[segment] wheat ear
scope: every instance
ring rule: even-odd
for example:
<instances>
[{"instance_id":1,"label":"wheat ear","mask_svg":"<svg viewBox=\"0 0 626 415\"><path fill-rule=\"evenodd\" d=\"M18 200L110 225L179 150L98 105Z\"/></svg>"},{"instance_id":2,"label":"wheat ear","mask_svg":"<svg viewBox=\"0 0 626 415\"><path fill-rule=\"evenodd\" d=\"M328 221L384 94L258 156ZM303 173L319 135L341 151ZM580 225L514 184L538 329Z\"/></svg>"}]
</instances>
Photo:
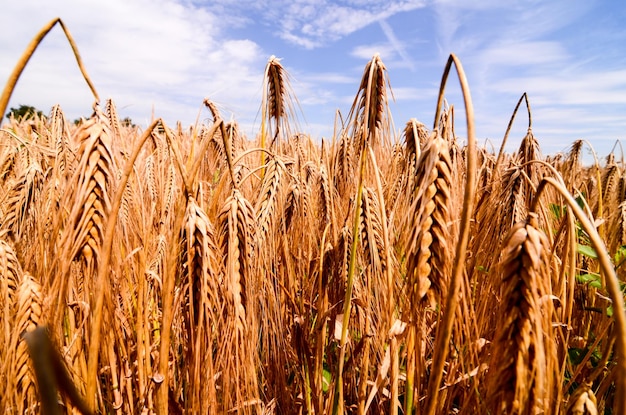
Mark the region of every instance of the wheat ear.
<instances>
[{"instance_id":1,"label":"wheat ear","mask_svg":"<svg viewBox=\"0 0 626 415\"><path fill-rule=\"evenodd\" d=\"M227 302L225 327L227 331L219 353L226 353L219 366L223 369L222 378L225 409L231 409L244 403L245 399L253 399L258 394L255 358L256 337L254 338L255 326L250 323L254 321L255 297L254 291L256 282L253 277L252 260L254 256L254 221L253 208L240 192L235 189L226 201L218 219L218 244L223 260L225 295Z\"/></svg>"},{"instance_id":2,"label":"wheat ear","mask_svg":"<svg viewBox=\"0 0 626 415\"><path fill-rule=\"evenodd\" d=\"M36 329L43 319L42 311L43 299L42 286L30 274L25 273L21 276L16 295L14 325L10 343L12 372L11 377L15 386L14 405L17 409L17 413L26 413L33 410L37 400L35 377L29 362L28 347L21 334L27 333Z\"/></svg>"},{"instance_id":3,"label":"wheat ear","mask_svg":"<svg viewBox=\"0 0 626 415\"><path fill-rule=\"evenodd\" d=\"M218 312L221 308L220 301L218 297L219 289L218 275L220 271L219 262L217 256L218 251L215 244L213 226L208 217L194 199L189 197L184 222L185 226L183 233L183 264L188 281L186 281L189 306L189 319L188 323L191 332L190 341L192 345L190 349L191 361L190 375L193 380L190 391L189 408L198 408L205 413L210 413L218 410L215 383L214 379L215 373L214 355L211 349L219 317Z\"/></svg>"},{"instance_id":4,"label":"wheat ear","mask_svg":"<svg viewBox=\"0 0 626 415\"><path fill-rule=\"evenodd\" d=\"M492 346L494 351L490 366L490 382L488 386L489 399L493 402L491 408L497 413L520 414L533 414L546 410L547 384L546 350L544 339L544 331L548 330L544 323L543 312L540 305L540 298L545 294L541 280L546 273L546 262L548 247L547 239L537 228L537 215L531 215L528 220L515 226L508 235L502 255L502 308L501 313L505 318L498 330Z\"/></svg>"},{"instance_id":5,"label":"wheat ear","mask_svg":"<svg viewBox=\"0 0 626 415\"><path fill-rule=\"evenodd\" d=\"M86 394L87 403L90 411L95 411L95 403L97 380L98 353L100 344L105 292L104 283L109 272L110 260L117 215L121 206L123 194L137 158L144 144L150 136L153 130L162 120L158 119L151 123L140 138L128 159L118 183L119 187L114 196L110 201L111 205L108 211L109 216L106 221L106 226L103 230L101 248L101 260L98 264L95 286L95 303L92 309L93 322L91 335L89 344L88 367Z\"/></svg>"}]
</instances>

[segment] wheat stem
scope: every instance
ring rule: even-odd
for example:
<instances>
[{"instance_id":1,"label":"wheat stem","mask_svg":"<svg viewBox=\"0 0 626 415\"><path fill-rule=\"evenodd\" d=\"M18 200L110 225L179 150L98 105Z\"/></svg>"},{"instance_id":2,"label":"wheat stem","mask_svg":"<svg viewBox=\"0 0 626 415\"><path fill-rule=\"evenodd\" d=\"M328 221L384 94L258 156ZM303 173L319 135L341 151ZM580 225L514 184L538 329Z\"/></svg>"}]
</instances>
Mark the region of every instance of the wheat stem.
<instances>
[{"instance_id":1,"label":"wheat stem","mask_svg":"<svg viewBox=\"0 0 626 415\"><path fill-rule=\"evenodd\" d=\"M89 77L85 69L77 47L75 42L69 31L60 18L55 18L45 25L29 44L18 61L7 82L0 98L0 122L2 121L6 108L20 76L37 48L44 38L58 22L66 36L74 54L80 70L91 91L94 96L96 102L99 102L99 97L94 86Z\"/></svg>"}]
</instances>

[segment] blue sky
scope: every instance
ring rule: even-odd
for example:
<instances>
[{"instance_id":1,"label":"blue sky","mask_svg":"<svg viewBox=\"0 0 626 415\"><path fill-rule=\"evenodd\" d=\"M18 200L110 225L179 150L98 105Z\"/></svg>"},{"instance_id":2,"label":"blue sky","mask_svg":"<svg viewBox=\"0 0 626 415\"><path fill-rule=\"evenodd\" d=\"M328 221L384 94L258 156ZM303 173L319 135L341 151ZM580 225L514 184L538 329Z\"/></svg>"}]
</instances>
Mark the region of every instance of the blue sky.
<instances>
[{"instance_id":1,"label":"blue sky","mask_svg":"<svg viewBox=\"0 0 626 415\"><path fill-rule=\"evenodd\" d=\"M387 68L395 100L389 104L397 131L412 117L432 126L439 82L449 53L456 53L465 68L475 107L476 132L480 141L498 149L511 114L520 96L527 91L533 112L533 130L545 155L566 151L575 139L587 139L601 157L607 154L618 140L626 139L626 5L622 0L589 1L413 0L386 1L354 0L241 0L186 1L170 0L110 0L106 2L24 0L8 2L2 7L3 23L0 27L0 80L5 80L28 42L45 23L57 16L61 17L77 42L85 65L102 99L113 98L122 117L129 116L139 125L147 125L153 114L171 124L180 121L186 126L210 116L200 105L205 97L215 101L224 117L237 120L248 137L254 137L260 126L259 112L263 69L269 57L278 56L290 75L293 91L301 106L299 129L317 139L331 136L337 109L347 116L365 65L378 52ZM9 106L32 105L47 112L53 104L60 104L70 120L90 113L92 97L77 68L61 30L57 27L45 38L19 82ZM456 108L457 134L464 139L463 105L456 76L448 81L447 99ZM525 111L519 114L507 148L514 151L525 133L527 122Z\"/></svg>"}]
</instances>

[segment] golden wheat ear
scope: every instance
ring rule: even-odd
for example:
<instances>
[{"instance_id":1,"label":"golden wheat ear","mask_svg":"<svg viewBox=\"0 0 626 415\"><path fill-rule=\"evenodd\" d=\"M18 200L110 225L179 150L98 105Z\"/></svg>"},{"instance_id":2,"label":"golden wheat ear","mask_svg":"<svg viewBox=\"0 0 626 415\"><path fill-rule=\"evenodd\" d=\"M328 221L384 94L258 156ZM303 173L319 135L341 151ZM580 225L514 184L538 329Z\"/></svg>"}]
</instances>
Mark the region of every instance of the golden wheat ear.
<instances>
[{"instance_id":1,"label":"golden wheat ear","mask_svg":"<svg viewBox=\"0 0 626 415\"><path fill-rule=\"evenodd\" d=\"M389 113L387 91L388 82L387 75L387 70L379 55L377 54L366 64L358 91L350 111L349 117L352 121L352 131L353 143L356 149L357 156L367 144L374 148L378 147L388 135L389 125Z\"/></svg>"},{"instance_id":2,"label":"golden wheat ear","mask_svg":"<svg viewBox=\"0 0 626 415\"><path fill-rule=\"evenodd\" d=\"M272 150L275 144L279 145L277 152L282 152L282 139L292 135L290 122L297 123L295 107L299 105L290 85L288 73L277 57L271 56L266 64L263 81L263 93L261 107L261 118L260 148L265 149ZM261 166L265 165L265 153L261 151Z\"/></svg>"},{"instance_id":3,"label":"golden wheat ear","mask_svg":"<svg viewBox=\"0 0 626 415\"><path fill-rule=\"evenodd\" d=\"M543 333L548 331L540 304L541 298L545 293L541 281L546 272L547 253L549 248L546 236L537 229L537 217L531 214L528 220L517 224L508 235L502 255L502 304L501 315L506 316L502 325L497 332L492 347L494 352L490 366L490 379L488 391L494 413L532 414L548 409L544 407L549 391L546 387L547 381L546 347Z\"/></svg>"}]
</instances>

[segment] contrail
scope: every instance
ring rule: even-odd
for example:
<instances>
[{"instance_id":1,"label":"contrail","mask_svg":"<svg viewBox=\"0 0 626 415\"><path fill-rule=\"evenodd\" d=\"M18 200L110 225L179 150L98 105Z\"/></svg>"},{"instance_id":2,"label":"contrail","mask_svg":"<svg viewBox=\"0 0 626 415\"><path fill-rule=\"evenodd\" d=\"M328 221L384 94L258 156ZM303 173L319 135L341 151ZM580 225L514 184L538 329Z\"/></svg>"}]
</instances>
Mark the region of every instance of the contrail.
<instances>
[{"instance_id":1,"label":"contrail","mask_svg":"<svg viewBox=\"0 0 626 415\"><path fill-rule=\"evenodd\" d=\"M387 22L386 20L380 20L379 23L388 41L396 52L401 58L406 65L413 71L415 70L414 64L407 53L402 42L399 41L395 35L391 26Z\"/></svg>"}]
</instances>

